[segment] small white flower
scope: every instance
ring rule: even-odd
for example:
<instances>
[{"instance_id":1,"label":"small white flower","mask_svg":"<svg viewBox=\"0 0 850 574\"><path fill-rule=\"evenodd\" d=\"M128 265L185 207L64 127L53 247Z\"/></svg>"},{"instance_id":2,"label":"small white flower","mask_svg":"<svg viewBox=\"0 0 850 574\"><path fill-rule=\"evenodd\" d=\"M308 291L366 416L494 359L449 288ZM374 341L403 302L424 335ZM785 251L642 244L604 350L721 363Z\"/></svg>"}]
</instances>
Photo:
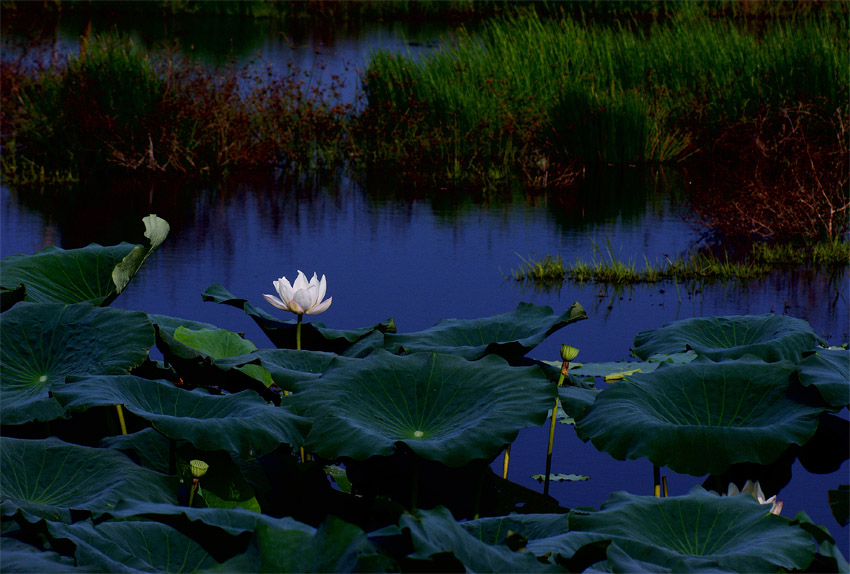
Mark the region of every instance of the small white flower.
<instances>
[{"instance_id":1,"label":"small white flower","mask_svg":"<svg viewBox=\"0 0 850 574\"><path fill-rule=\"evenodd\" d=\"M299 270L296 278L292 285L284 276L272 283L279 296L263 294L264 298L274 307L300 315L307 314L319 314L328 309L332 301L332 296L323 302L326 291L326 279L324 274L319 281L315 272L309 282L303 272Z\"/></svg>"}]
</instances>

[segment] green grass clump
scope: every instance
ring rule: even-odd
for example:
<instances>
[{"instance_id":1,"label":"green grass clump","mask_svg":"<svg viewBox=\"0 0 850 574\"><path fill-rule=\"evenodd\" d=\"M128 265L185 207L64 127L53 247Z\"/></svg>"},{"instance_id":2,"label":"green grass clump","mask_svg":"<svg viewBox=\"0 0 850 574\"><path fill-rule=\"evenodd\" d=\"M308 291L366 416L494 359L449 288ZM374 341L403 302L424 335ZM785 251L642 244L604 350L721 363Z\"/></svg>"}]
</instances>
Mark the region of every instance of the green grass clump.
<instances>
[{"instance_id":1,"label":"green grass clump","mask_svg":"<svg viewBox=\"0 0 850 574\"><path fill-rule=\"evenodd\" d=\"M594 249L594 257L589 261L578 259L572 264L565 264L560 256L554 257L547 255L541 259L524 259L519 269L512 271L512 276L516 282L531 282L544 287L555 287L568 280L580 283L591 282L615 285L669 281L702 281L749 280L764 276L772 270L805 265L820 267L842 267L850 265L850 242L839 240L806 246L757 244L745 257L736 259L725 253L719 255L708 252L701 252L654 264L645 258L643 268L639 270L634 259L624 260L614 254L609 244L606 254L602 254L598 247Z\"/></svg>"}]
</instances>

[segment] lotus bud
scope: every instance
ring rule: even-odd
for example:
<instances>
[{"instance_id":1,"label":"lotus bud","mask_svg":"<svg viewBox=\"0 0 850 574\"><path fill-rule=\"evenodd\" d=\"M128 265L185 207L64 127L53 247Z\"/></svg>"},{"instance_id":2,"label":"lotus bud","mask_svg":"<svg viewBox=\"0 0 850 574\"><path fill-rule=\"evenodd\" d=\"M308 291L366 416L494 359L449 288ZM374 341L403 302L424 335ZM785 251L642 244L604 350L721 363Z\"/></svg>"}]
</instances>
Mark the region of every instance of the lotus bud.
<instances>
[{"instance_id":1,"label":"lotus bud","mask_svg":"<svg viewBox=\"0 0 850 574\"><path fill-rule=\"evenodd\" d=\"M195 479L203 477L209 469L209 465L205 462L200 460L190 460L190 466L192 475Z\"/></svg>"},{"instance_id":2,"label":"lotus bud","mask_svg":"<svg viewBox=\"0 0 850 574\"><path fill-rule=\"evenodd\" d=\"M562 361L568 362L572 361L578 356L579 350L571 346L562 343L560 350Z\"/></svg>"}]
</instances>

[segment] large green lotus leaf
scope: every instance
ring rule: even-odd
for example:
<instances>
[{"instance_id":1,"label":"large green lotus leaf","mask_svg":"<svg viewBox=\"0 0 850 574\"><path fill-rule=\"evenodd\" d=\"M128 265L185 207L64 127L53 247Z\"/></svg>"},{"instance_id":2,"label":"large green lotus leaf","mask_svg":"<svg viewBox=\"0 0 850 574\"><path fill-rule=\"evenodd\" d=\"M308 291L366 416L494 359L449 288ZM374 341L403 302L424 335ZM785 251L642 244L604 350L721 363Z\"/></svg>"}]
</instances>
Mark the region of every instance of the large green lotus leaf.
<instances>
[{"instance_id":1,"label":"large green lotus leaf","mask_svg":"<svg viewBox=\"0 0 850 574\"><path fill-rule=\"evenodd\" d=\"M840 349L819 349L817 352L806 357L798 365L799 378L802 385L816 387L825 401L832 407L850 406L850 350Z\"/></svg>"},{"instance_id":2,"label":"large green lotus leaf","mask_svg":"<svg viewBox=\"0 0 850 574\"><path fill-rule=\"evenodd\" d=\"M788 519L771 514L749 494L732 497L719 497L696 486L688 495L665 498L633 495L625 492L614 492L598 512L585 513L573 512L570 516L570 533L561 536L568 538L574 533L585 532L610 537L614 544L634 559L678 572L705 570L731 572L765 572L806 568L814 556L815 547L810 535L803 529L790 524ZM530 543L529 551L540 551Z\"/></svg>"},{"instance_id":3,"label":"large green lotus leaf","mask_svg":"<svg viewBox=\"0 0 850 574\"><path fill-rule=\"evenodd\" d=\"M116 435L103 438L98 445L102 448L113 449L126 453L143 467L166 474L170 472L172 462L172 444L170 439L153 428L146 428L140 431L126 435Z\"/></svg>"},{"instance_id":4,"label":"large green lotus leaf","mask_svg":"<svg viewBox=\"0 0 850 574\"><path fill-rule=\"evenodd\" d=\"M358 360L326 352L283 349L260 350L249 354L216 361L216 365L222 368L234 368L242 366L248 366L249 363L256 362L269 373L274 383L283 390L293 391L298 382L313 380L319 378L328 370L351 364Z\"/></svg>"},{"instance_id":5,"label":"large green lotus leaf","mask_svg":"<svg viewBox=\"0 0 850 574\"><path fill-rule=\"evenodd\" d=\"M70 540L76 547L74 554L77 566L87 570L103 572L194 572L213 568L219 564L200 544L172 527L155 522L132 520L117 522L106 521L95 525L89 520L69 524L48 522L46 527L52 542L58 540Z\"/></svg>"},{"instance_id":6,"label":"large green lotus leaf","mask_svg":"<svg viewBox=\"0 0 850 574\"><path fill-rule=\"evenodd\" d=\"M653 355L661 353L670 354L692 349L699 355L714 360L735 359L750 354L769 362L786 359L795 362L799 361L803 352L813 349L818 342L823 342L806 321L792 317L770 314L737 316L692 318L669 323L658 329L640 332L635 336L633 354L644 360Z\"/></svg>"},{"instance_id":7,"label":"large green lotus leaf","mask_svg":"<svg viewBox=\"0 0 850 574\"><path fill-rule=\"evenodd\" d=\"M53 246L47 247L33 255L18 254L3 259L0 263L0 275L3 287L10 288L23 284L26 288L25 301L37 302L70 303L86 302L95 306L108 304L117 296L116 287L112 280L112 270L133 250L134 245L124 242L114 246L104 246L93 244L83 248L66 250Z\"/></svg>"},{"instance_id":8,"label":"large green lotus leaf","mask_svg":"<svg viewBox=\"0 0 850 574\"><path fill-rule=\"evenodd\" d=\"M489 545L504 544L508 537L514 535L520 536L526 540L534 540L559 535L569 530L569 514L553 514L512 514L507 516L489 517L472 520L461 523L460 526L479 540Z\"/></svg>"},{"instance_id":9,"label":"large green lotus leaf","mask_svg":"<svg viewBox=\"0 0 850 574\"><path fill-rule=\"evenodd\" d=\"M19 509L27 515L57 521L70 522L72 509L98 514L108 511L123 497L158 502L174 502L177 484L169 477L139 466L121 452L69 444L55 438L40 440L29 440L0 437L0 455L3 471L0 475L2 516L13 516Z\"/></svg>"},{"instance_id":10,"label":"large green lotus leaf","mask_svg":"<svg viewBox=\"0 0 850 574\"><path fill-rule=\"evenodd\" d=\"M427 560L437 555L449 552L463 564L468 572L550 572L561 571L555 565L541 561L533 554L514 551L502 544L489 544L471 533L455 521L450 511L442 506L431 510L418 510L411 514L406 514L401 517L399 525L405 530L409 531L415 552L410 556L422 560Z\"/></svg>"},{"instance_id":11,"label":"large green lotus leaf","mask_svg":"<svg viewBox=\"0 0 850 574\"><path fill-rule=\"evenodd\" d=\"M196 330L209 329L216 329L220 328L213 324L195 321L163 315L155 314L148 314L150 321L157 326L160 330L165 332L173 337L176 329L182 326L188 329Z\"/></svg>"},{"instance_id":12,"label":"large green lotus leaf","mask_svg":"<svg viewBox=\"0 0 850 574\"><path fill-rule=\"evenodd\" d=\"M579 413L571 413L577 420L576 429L580 438L592 441L595 447L619 460L647 457L656 466L667 466L677 472L698 476L721 473L734 463L749 462L768 464L774 461L792 444L801 445L807 442L817 428L819 416L824 409L801 404L786 397L786 391L795 365L788 362L770 363L754 360L740 360L716 363L705 361L661 368L649 374L637 374L600 392L593 404Z\"/></svg>"},{"instance_id":13,"label":"large green lotus leaf","mask_svg":"<svg viewBox=\"0 0 850 574\"><path fill-rule=\"evenodd\" d=\"M175 331L173 337L185 345L198 351L214 359L224 359L256 351L257 347L250 341L243 338L238 334L222 329L205 329L195 330L180 326ZM234 368L260 381L267 387L274 383L271 374L259 365L253 364L244 364Z\"/></svg>"},{"instance_id":14,"label":"large green lotus leaf","mask_svg":"<svg viewBox=\"0 0 850 574\"><path fill-rule=\"evenodd\" d=\"M242 338L236 334L220 329L195 331L179 326L172 332L191 343L200 346L202 351L182 342L157 325L156 331L157 346L170 366L189 388L219 388L231 393L235 393L246 390L252 390L269 402L279 403L279 390L269 388L273 382L271 375L253 358L234 362L231 357L217 359L203 351L222 353L247 351L254 347L252 343L245 341L239 343L234 340Z\"/></svg>"},{"instance_id":15,"label":"large green lotus leaf","mask_svg":"<svg viewBox=\"0 0 850 574\"><path fill-rule=\"evenodd\" d=\"M202 295L203 300L231 306L241 309L256 322L276 347L286 349L296 349L296 320L282 321L276 317L252 305L244 299L237 298L220 284L216 283L207 288ZM365 337L376 332L395 332L394 322L390 319L385 322L361 329L344 331L327 328L323 323L316 321L304 321L302 325L301 341L303 350L323 351L341 354Z\"/></svg>"},{"instance_id":16,"label":"large green lotus leaf","mask_svg":"<svg viewBox=\"0 0 850 574\"><path fill-rule=\"evenodd\" d=\"M222 329L209 329L195 330L180 326L175 331L173 337L184 344L215 359L231 357L256 351L257 347L249 340L244 339L236 333Z\"/></svg>"},{"instance_id":17,"label":"large green lotus leaf","mask_svg":"<svg viewBox=\"0 0 850 574\"><path fill-rule=\"evenodd\" d=\"M5 288L13 289L22 283L26 288L26 301L60 303L72 303L85 302L97 306L106 306L120 294L153 250L162 243L168 233L168 223L153 214L142 219L146 229L145 236L151 241L148 247L124 243L114 246L102 246L94 244L79 249L65 250L52 246L48 247L33 255L15 255L0 260L0 281Z\"/></svg>"},{"instance_id":18,"label":"large green lotus leaf","mask_svg":"<svg viewBox=\"0 0 850 574\"><path fill-rule=\"evenodd\" d=\"M224 450L246 459L263 455L277 448L281 443L300 447L310 421L296 415L289 409L268 404L252 391L226 395L212 395L203 389L189 390L181 389L166 381L153 381L129 375L107 377L92 377L54 390L54 395L66 408L77 409L119 404L132 413L151 422L154 428L171 439L188 441L200 450Z\"/></svg>"},{"instance_id":19,"label":"large green lotus leaf","mask_svg":"<svg viewBox=\"0 0 850 574\"><path fill-rule=\"evenodd\" d=\"M64 383L67 376L127 373L130 369L143 363L154 340L153 328L145 313L108 308L96 308L86 303L67 305L52 303L20 303L0 316L0 362L2 366L2 381L0 385L0 414L4 424L20 424L35 420L48 421L60 416L64 411L49 394L50 390Z\"/></svg>"},{"instance_id":20,"label":"large green lotus leaf","mask_svg":"<svg viewBox=\"0 0 850 574\"><path fill-rule=\"evenodd\" d=\"M221 565L218 572L362 572L367 571L384 572L393 563L386 557L379 556L374 546L360 528L330 515L314 533L310 534L300 529L290 529L276 528L269 524L258 525L247 550ZM380 565L379 569L372 568Z\"/></svg>"},{"instance_id":21,"label":"large green lotus leaf","mask_svg":"<svg viewBox=\"0 0 850 574\"><path fill-rule=\"evenodd\" d=\"M575 303L562 315L555 315L551 307L521 302L516 309L510 312L486 318L471 320L443 319L426 331L406 334L387 334L385 338L387 348L397 353L431 352L453 354L472 361L488 354L497 354L512 362L517 361L554 332L567 325L588 318L580 304Z\"/></svg>"},{"instance_id":22,"label":"large green lotus leaf","mask_svg":"<svg viewBox=\"0 0 850 574\"><path fill-rule=\"evenodd\" d=\"M136 519L143 518L167 524L185 532L196 531L202 526L218 530L222 534L233 536L255 531L259 525L264 524L277 530L299 530L311 535L315 532L314 528L288 517L276 518L241 508L193 508L164 503L146 502L135 500L123 500L107 513L115 519Z\"/></svg>"},{"instance_id":23,"label":"large green lotus leaf","mask_svg":"<svg viewBox=\"0 0 850 574\"><path fill-rule=\"evenodd\" d=\"M4 573L28 573L37 572L41 573L56 572L75 572L74 560L51 551L45 551L21 541L7 536L1 536L0 541L0 554L2 558L2 569Z\"/></svg>"},{"instance_id":24,"label":"large green lotus leaf","mask_svg":"<svg viewBox=\"0 0 850 574\"><path fill-rule=\"evenodd\" d=\"M548 382L539 367L511 367L501 358L491 355L473 363L451 355L421 353L400 357L379 349L365 358L326 373L318 383L300 383L291 398L299 409L315 420L304 447L326 458L350 457L361 460L376 455L391 455L397 442L402 442L422 457L452 466L461 466L475 459L491 459L514 440L521 428L543 424L556 392L556 386Z\"/></svg>"}]
</instances>

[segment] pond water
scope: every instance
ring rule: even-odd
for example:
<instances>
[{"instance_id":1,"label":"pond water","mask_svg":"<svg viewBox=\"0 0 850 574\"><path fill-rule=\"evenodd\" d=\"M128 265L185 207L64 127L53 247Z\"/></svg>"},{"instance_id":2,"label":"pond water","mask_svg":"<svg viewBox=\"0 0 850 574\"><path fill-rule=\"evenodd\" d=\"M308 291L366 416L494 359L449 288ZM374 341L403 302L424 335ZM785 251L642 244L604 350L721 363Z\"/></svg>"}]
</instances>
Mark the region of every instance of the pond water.
<instances>
[{"instance_id":1,"label":"pond water","mask_svg":"<svg viewBox=\"0 0 850 574\"><path fill-rule=\"evenodd\" d=\"M507 191L475 195L447 190L416 194L379 175L356 182L342 175L323 181L290 182L276 174L231 177L223 186L200 188L178 182L87 182L79 194L25 193L0 186L0 256L35 252L49 244L71 249L91 243L143 242L141 217L154 212L171 223L171 234L113 306L203 321L243 333L261 348L270 346L261 331L240 310L201 301L201 292L216 282L267 311L279 314L261 299L279 276L293 277L298 269L326 275L333 304L324 315L308 318L342 330L363 327L393 317L400 333L426 329L442 318L474 319L510 311L521 301L550 306L559 314L576 300L586 308L589 319L559 330L531 353L534 358L557 361L562 342L581 348L580 362L626 360L635 334L677 319L710 315L777 313L806 319L831 345L850 341L848 270L834 276L805 270L774 273L763 279L743 284L691 285L668 283L621 288L566 283L558 289L543 290L513 281L509 273L529 257L560 254L566 262L592 259L595 249L643 264L644 257L655 264L689 250L700 239L680 204L688 186L686 172L616 168L591 173L570 192L527 194ZM552 472L590 475L587 482L553 484L550 492L566 507L599 506L614 489L649 495L652 490L652 466L646 461L619 462L576 439L573 428L558 425ZM795 462L792 481L780 492L786 517L804 509L816 523L829 527L848 556L848 527L840 528L829 511L825 492L850 481L847 461L834 473L814 476ZM346 45L340 32L321 49L362 67L367 51L380 47L407 48L403 32L390 26L359 30ZM544 470L547 430L543 428L523 431L512 449L510 479L542 492L530 475ZM258 50L282 59L287 42L265 30L233 34L242 55ZM667 473L670 495L684 494L703 479ZM64 31L55 36L72 49L74 32ZM201 46L204 33L183 41ZM303 66L313 66L308 50L303 50ZM492 465L501 471L501 458Z\"/></svg>"}]
</instances>

